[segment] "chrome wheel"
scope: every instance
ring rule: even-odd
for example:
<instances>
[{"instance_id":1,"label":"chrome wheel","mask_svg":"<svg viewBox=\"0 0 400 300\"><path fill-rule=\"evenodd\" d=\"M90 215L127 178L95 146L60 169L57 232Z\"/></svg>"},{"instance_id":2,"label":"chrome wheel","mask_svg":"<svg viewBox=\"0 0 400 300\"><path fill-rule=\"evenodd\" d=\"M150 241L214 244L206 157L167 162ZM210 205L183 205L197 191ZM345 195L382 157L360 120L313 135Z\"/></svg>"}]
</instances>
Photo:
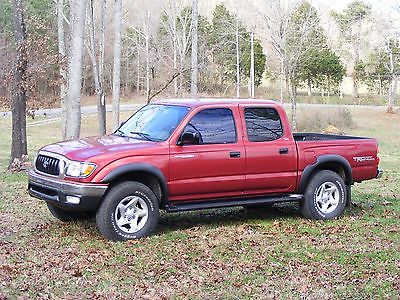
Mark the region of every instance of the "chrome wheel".
<instances>
[{"instance_id":1,"label":"chrome wheel","mask_svg":"<svg viewBox=\"0 0 400 300\"><path fill-rule=\"evenodd\" d=\"M328 214L333 212L338 206L340 199L340 195L338 187L333 183L331 182L323 182L318 188L315 195L315 200L317 208L324 214Z\"/></svg>"},{"instance_id":2,"label":"chrome wheel","mask_svg":"<svg viewBox=\"0 0 400 300\"><path fill-rule=\"evenodd\" d=\"M128 196L121 200L117 206L115 210L115 222L119 229L126 233L135 233L142 229L145 225L148 219L149 213L149 209L144 199L138 196Z\"/></svg>"}]
</instances>

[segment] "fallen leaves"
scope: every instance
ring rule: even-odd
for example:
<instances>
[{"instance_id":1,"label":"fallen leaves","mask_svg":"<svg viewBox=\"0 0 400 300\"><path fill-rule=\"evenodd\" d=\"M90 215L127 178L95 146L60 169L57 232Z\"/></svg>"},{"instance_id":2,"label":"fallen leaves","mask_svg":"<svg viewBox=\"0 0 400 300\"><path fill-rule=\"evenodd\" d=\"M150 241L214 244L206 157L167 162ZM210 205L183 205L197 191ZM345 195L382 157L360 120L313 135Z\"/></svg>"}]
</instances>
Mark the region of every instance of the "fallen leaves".
<instances>
[{"instance_id":1,"label":"fallen leaves","mask_svg":"<svg viewBox=\"0 0 400 300\"><path fill-rule=\"evenodd\" d=\"M249 213L240 208L209 212L187 213L162 216L160 231L150 238L124 243L112 243L104 240L98 233L93 222L69 223L65 224L52 219L41 202L33 201L22 193L11 192L7 193L5 209L0 210L0 228L10 228L0 243L0 290L6 291L7 296L39 298L88 298L99 299L110 298L131 299L135 297L151 299L192 298L308 298L329 299L338 295L365 298L373 287L374 291L383 291L388 295L394 295L397 287L399 262L393 250L396 246L394 239L399 230L396 225L398 201L387 199L390 203L375 206L374 210L367 210L364 201L356 199L362 209L341 219L325 222L310 221L300 218L291 207L281 207L274 213L259 214ZM351 282L355 289L346 286L342 282ZM17 182L12 186L22 188L23 184Z\"/></svg>"}]
</instances>

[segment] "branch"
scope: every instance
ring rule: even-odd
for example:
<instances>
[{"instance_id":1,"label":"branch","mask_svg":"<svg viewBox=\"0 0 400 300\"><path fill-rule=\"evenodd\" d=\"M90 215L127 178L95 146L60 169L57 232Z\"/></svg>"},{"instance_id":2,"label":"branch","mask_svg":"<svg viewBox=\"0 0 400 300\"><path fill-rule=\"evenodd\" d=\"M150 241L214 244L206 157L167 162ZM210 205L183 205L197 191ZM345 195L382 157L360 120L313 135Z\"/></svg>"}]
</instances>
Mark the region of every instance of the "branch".
<instances>
[{"instance_id":1,"label":"branch","mask_svg":"<svg viewBox=\"0 0 400 300\"><path fill-rule=\"evenodd\" d=\"M70 26L70 21L69 20L65 15L63 11L61 12L62 14L62 16L64 20L67 24L68 25ZM54 2L52 3L57 4L57 1L55 0L52 1Z\"/></svg>"},{"instance_id":2,"label":"branch","mask_svg":"<svg viewBox=\"0 0 400 300\"><path fill-rule=\"evenodd\" d=\"M161 93L166 89L168 88L168 87L174 80L175 79L182 74L188 71L190 69L183 69L182 71L176 72L174 73L165 85L152 95L148 97L147 103L150 103L152 99Z\"/></svg>"}]
</instances>

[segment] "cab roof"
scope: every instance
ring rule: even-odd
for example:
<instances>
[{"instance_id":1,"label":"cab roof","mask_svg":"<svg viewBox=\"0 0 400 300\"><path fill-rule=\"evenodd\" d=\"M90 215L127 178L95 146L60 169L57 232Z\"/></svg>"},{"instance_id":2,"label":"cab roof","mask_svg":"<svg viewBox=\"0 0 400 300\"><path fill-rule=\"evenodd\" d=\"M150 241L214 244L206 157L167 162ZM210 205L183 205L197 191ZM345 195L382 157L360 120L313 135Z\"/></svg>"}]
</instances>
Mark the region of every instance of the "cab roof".
<instances>
[{"instance_id":1,"label":"cab roof","mask_svg":"<svg viewBox=\"0 0 400 300\"><path fill-rule=\"evenodd\" d=\"M256 99L229 98L182 98L178 99L163 99L152 102L156 104L161 104L178 105L187 106L192 108L205 105L223 105L255 104L278 105L280 105L280 102L274 100Z\"/></svg>"}]
</instances>

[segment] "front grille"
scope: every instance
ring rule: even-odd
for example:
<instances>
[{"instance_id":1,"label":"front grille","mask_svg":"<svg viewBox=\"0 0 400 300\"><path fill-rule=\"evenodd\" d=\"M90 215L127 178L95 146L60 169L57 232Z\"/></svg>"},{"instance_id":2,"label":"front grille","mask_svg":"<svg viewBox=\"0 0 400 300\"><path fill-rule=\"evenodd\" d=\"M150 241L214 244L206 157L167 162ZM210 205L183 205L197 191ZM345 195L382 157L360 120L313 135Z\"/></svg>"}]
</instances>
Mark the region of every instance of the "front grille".
<instances>
[{"instance_id":1,"label":"front grille","mask_svg":"<svg viewBox=\"0 0 400 300\"><path fill-rule=\"evenodd\" d=\"M38 155L35 166L38 171L48 174L58 176L59 174L59 159L52 157L44 155Z\"/></svg>"}]
</instances>

